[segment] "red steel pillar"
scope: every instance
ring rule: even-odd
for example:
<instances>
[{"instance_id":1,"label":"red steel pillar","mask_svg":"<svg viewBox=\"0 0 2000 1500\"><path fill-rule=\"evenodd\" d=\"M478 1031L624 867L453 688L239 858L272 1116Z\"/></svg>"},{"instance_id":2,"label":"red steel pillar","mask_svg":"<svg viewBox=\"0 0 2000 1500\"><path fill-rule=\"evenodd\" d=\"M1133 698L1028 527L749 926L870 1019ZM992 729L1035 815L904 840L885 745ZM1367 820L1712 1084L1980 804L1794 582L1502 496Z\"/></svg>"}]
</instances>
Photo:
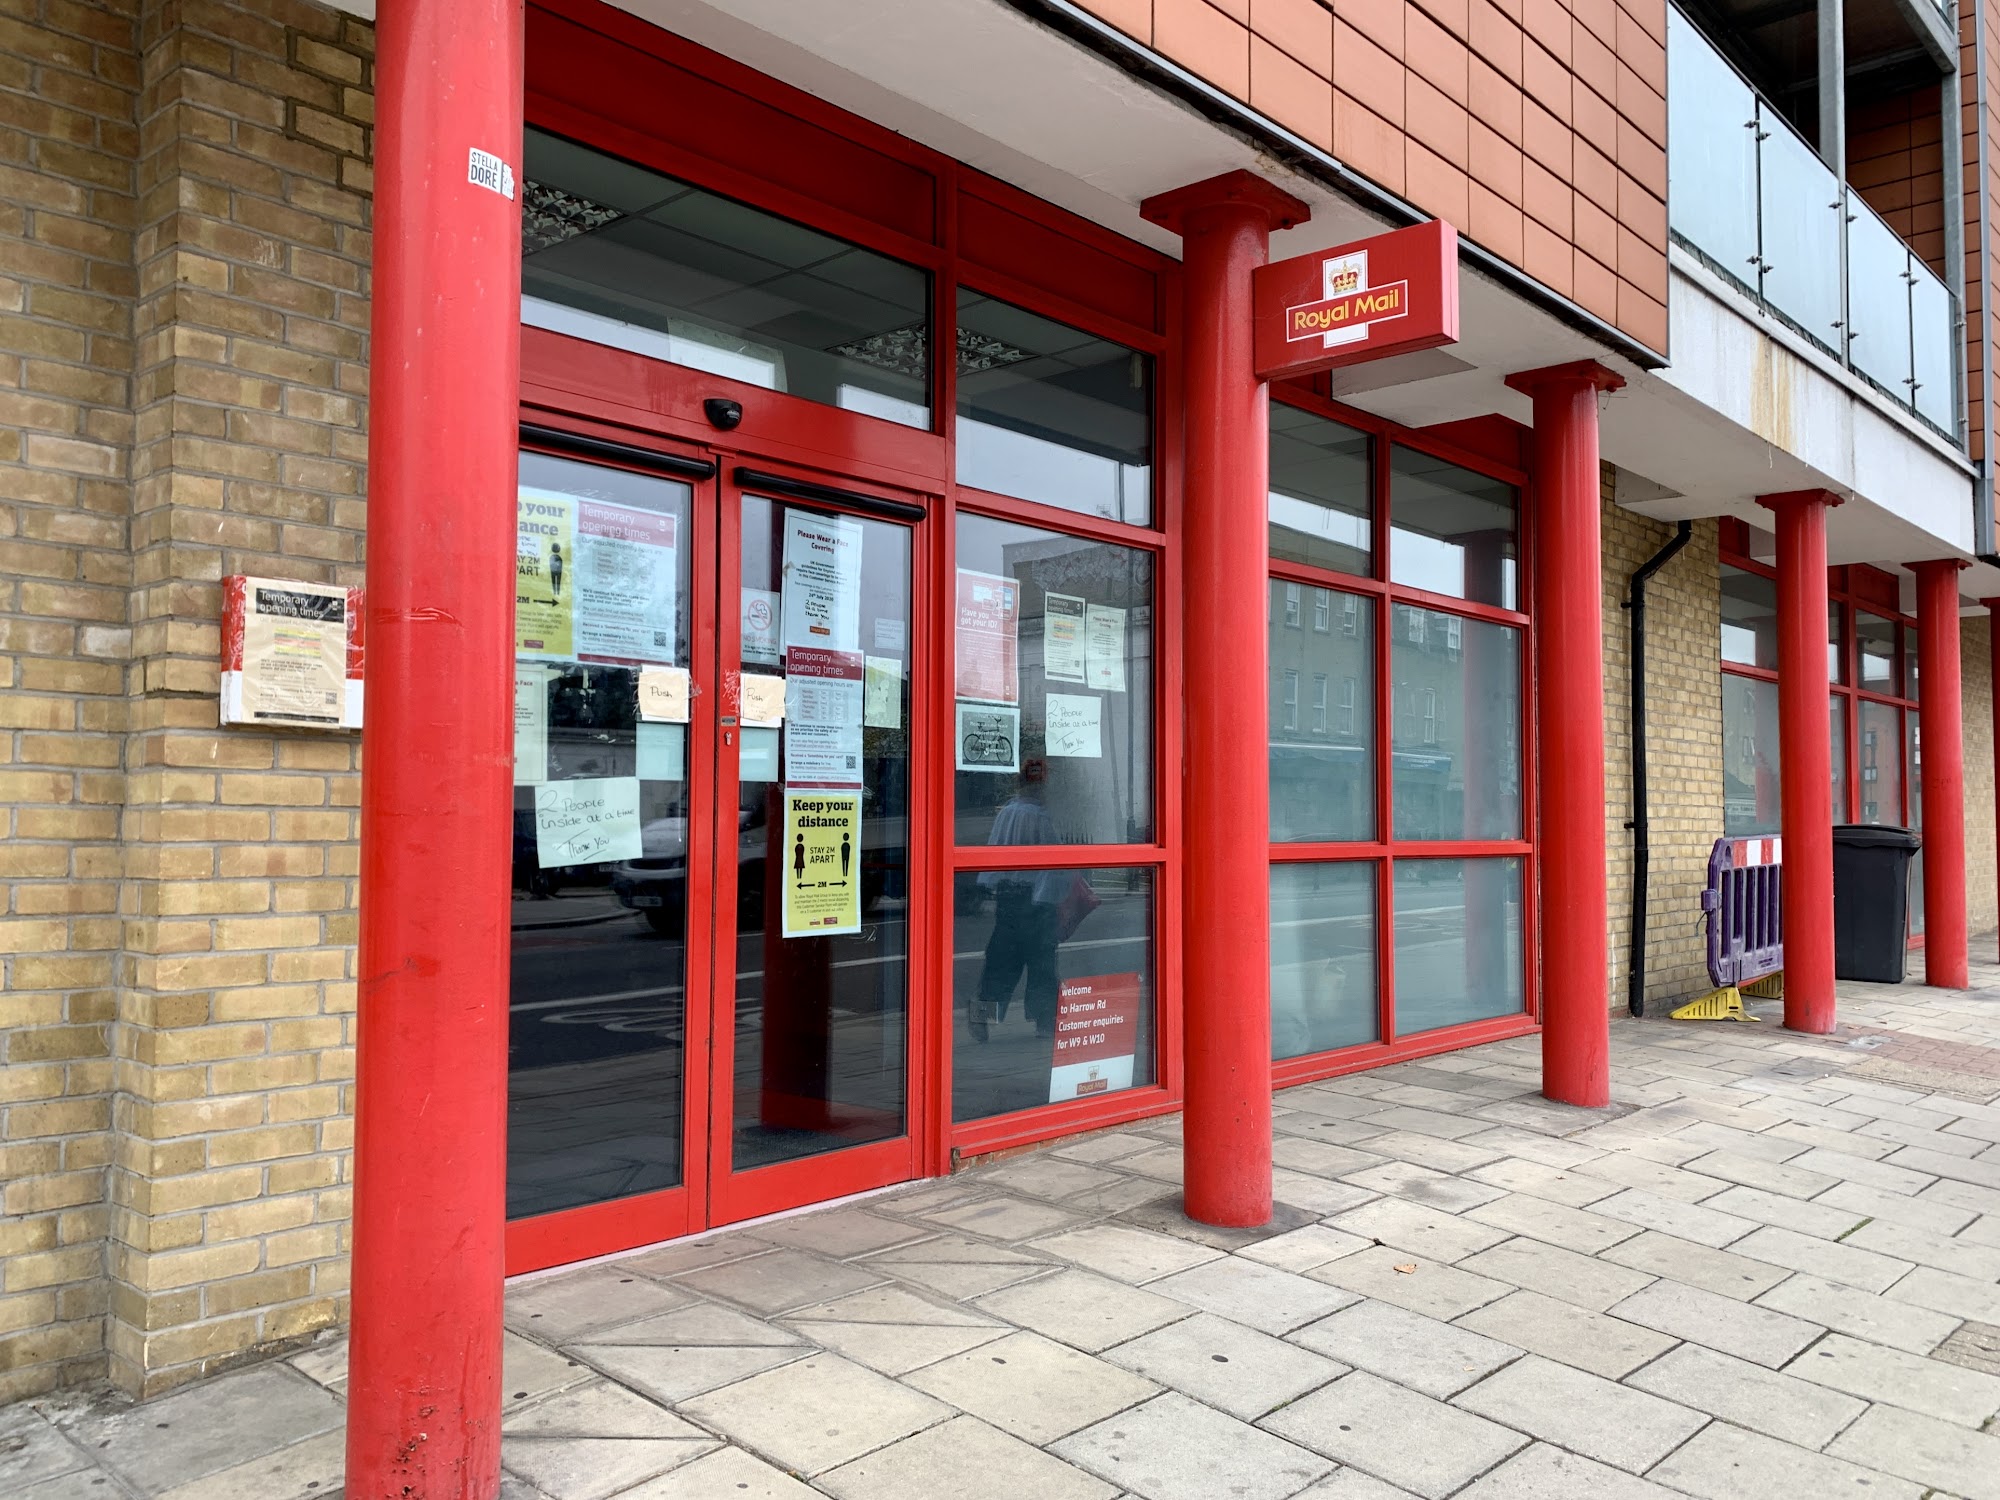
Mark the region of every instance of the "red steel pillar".
<instances>
[{"instance_id":1,"label":"red steel pillar","mask_svg":"<svg viewBox=\"0 0 2000 1500\"><path fill-rule=\"evenodd\" d=\"M1543 1094L1556 1102L1595 1107L1609 1104L1609 976L1600 535L1601 478L1598 427L1598 395L1622 387L1623 378L1596 362L1585 361L1508 376L1507 384L1533 398L1534 596L1539 743L1542 1038Z\"/></svg>"},{"instance_id":2,"label":"red steel pillar","mask_svg":"<svg viewBox=\"0 0 2000 1500\"><path fill-rule=\"evenodd\" d=\"M1817 1034L1831 1033L1836 1023L1835 941L1834 937L1831 766L1828 701L1826 514L1841 498L1823 489L1758 496L1758 503L1773 511L1777 526L1779 666L1779 740L1783 849L1784 1024L1788 1029Z\"/></svg>"},{"instance_id":3,"label":"red steel pillar","mask_svg":"<svg viewBox=\"0 0 2000 1500\"><path fill-rule=\"evenodd\" d=\"M520 172L523 138L523 8L521 0L382 0L377 16L378 84L365 711L367 754L363 776L357 1125L345 1494L352 1500L492 1500L499 1490L511 798L511 667L519 403Z\"/></svg>"},{"instance_id":4,"label":"red steel pillar","mask_svg":"<svg viewBox=\"0 0 2000 1500\"><path fill-rule=\"evenodd\" d=\"M1268 391L1252 372L1252 270L1266 261L1269 233L1308 218L1307 205L1248 172L1236 171L1146 200L1141 213L1183 238L1185 665L1186 800L1184 908L1185 1210L1192 1219L1219 1226L1248 1227L1269 1221L1272 1211L1268 753L1261 714L1245 712L1245 701L1260 702L1267 682L1268 472Z\"/></svg>"},{"instance_id":5,"label":"red steel pillar","mask_svg":"<svg viewBox=\"0 0 2000 1500\"><path fill-rule=\"evenodd\" d=\"M1917 583L1920 752L1923 770L1921 796L1926 983L1937 987L1964 988L1969 984L1964 807L1964 757L1962 720L1958 572L1968 565L1956 558L1912 564Z\"/></svg>"}]
</instances>

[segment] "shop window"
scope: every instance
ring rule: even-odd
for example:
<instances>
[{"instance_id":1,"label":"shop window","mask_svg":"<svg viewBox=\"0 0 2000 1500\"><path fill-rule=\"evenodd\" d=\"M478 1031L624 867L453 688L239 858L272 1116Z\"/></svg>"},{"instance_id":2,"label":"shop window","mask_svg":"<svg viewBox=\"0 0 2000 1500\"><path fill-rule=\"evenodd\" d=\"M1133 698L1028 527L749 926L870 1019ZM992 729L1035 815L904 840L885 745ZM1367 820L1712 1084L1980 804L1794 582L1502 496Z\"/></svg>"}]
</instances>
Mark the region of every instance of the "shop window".
<instances>
[{"instance_id":1,"label":"shop window","mask_svg":"<svg viewBox=\"0 0 2000 1500\"><path fill-rule=\"evenodd\" d=\"M1378 1040L1376 883L1378 866L1373 860L1335 863L1286 863L1273 865L1270 878L1272 1051L1274 1059L1295 1057Z\"/></svg>"},{"instance_id":2,"label":"shop window","mask_svg":"<svg viewBox=\"0 0 2000 1500\"><path fill-rule=\"evenodd\" d=\"M638 675L642 666L689 667L689 549L668 540L687 535L693 491L686 484L529 453L519 462L522 538L543 537L546 545L517 566L507 1206L510 1217L543 1214L675 1186L684 1179L681 1136L688 931L688 726L639 721ZM667 561L653 580L657 593L643 620L611 606L586 617L592 633L584 639L569 604L597 561L577 519L587 507L598 521L597 537L656 536ZM552 805L589 798L618 807L617 848L610 858L572 857L543 816ZM629 976L634 953L644 953L645 989L633 990ZM620 543L607 549L609 562L637 549ZM603 996L624 990L613 1016Z\"/></svg>"},{"instance_id":3,"label":"shop window","mask_svg":"<svg viewBox=\"0 0 2000 1500\"><path fill-rule=\"evenodd\" d=\"M1721 569L1721 605L1720 651L1723 662L1770 669L1778 666L1776 583L1770 578L1725 564Z\"/></svg>"},{"instance_id":4,"label":"shop window","mask_svg":"<svg viewBox=\"0 0 2000 1500\"><path fill-rule=\"evenodd\" d=\"M1276 842L1366 840L1375 836L1375 756L1372 682L1374 601L1346 594L1340 596L1342 617L1353 622L1352 632L1295 635L1274 629L1270 645L1272 665L1272 719L1269 748L1271 837ZM1298 734L1298 694L1301 675L1313 676L1313 734ZM1329 734L1325 715L1327 684L1337 679L1341 687L1336 732ZM1270 586L1274 600L1288 585L1274 579Z\"/></svg>"},{"instance_id":5,"label":"shop window","mask_svg":"<svg viewBox=\"0 0 2000 1500\"><path fill-rule=\"evenodd\" d=\"M1392 749L1395 838L1407 840L1515 839L1521 836L1520 740L1521 708L1519 629L1476 619L1459 620L1462 649L1451 651L1446 625L1454 616L1397 603L1391 667L1397 706Z\"/></svg>"},{"instance_id":6,"label":"shop window","mask_svg":"<svg viewBox=\"0 0 2000 1500\"><path fill-rule=\"evenodd\" d=\"M1902 696L1903 686L1899 648L1900 627L1897 623L1863 611L1857 611L1854 618L1860 673L1859 687L1864 691L1890 696Z\"/></svg>"},{"instance_id":7,"label":"shop window","mask_svg":"<svg viewBox=\"0 0 2000 1500\"><path fill-rule=\"evenodd\" d=\"M1904 749L1901 720L1903 711L1894 706L1859 698L1856 705L1859 746L1859 823L1900 826L1904 825L1903 787Z\"/></svg>"},{"instance_id":8,"label":"shop window","mask_svg":"<svg viewBox=\"0 0 2000 1500\"><path fill-rule=\"evenodd\" d=\"M1922 827L1922 774L1919 717L1914 711L1904 714L1906 730L1906 750L1905 767L1908 813L1907 826L1920 832ZM1920 845L1911 863L1909 874L1909 931L1912 936L1924 933L1923 871L1923 849Z\"/></svg>"},{"instance_id":9,"label":"shop window","mask_svg":"<svg viewBox=\"0 0 2000 1500\"><path fill-rule=\"evenodd\" d=\"M523 219L523 323L913 427L930 428L928 278L923 270L532 128L526 134Z\"/></svg>"},{"instance_id":10,"label":"shop window","mask_svg":"<svg viewBox=\"0 0 2000 1500\"><path fill-rule=\"evenodd\" d=\"M959 844L1120 844L1153 841L1154 556L1150 551L1080 538L962 511L957 518L954 618L956 838Z\"/></svg>"},{"instance_id":11,"label":"shop window","mask_svg":"<svg viewBox=\"0 0 2000 1500\"><path fill-rule=\"evenodd\" d=\"M1467 1022L1519 1014L1524 1008L1522 860L1509 857L1474 859L1398 859L1394 865L1395 966L1394 973L1396 1032L1400 1037Z\"/></svg>"},{"instance_id":12,"label":"shop window","mask_svg":"<svg viewBox=\"0 0 2000 1500\"><path fill-rule=\"evenodd\" d=\"M961 1122L1113 1093L1154 1083L1154 874L1149 869L1054 869L962 871L957 875L953 940L952 1114Z\"/></svg>"},{"instance_id":13,"label":"shop window","mask_svg":"<svg viewBox=\"0 0 2000 1500\"><path fill-rule=\"evenodd\" d=\"M1512 485L1401 446L1391 448L1391 581L1411 588L1509 609L1518 608L1518 492Z\"/></svg>"},{"instance_id":14,"label":"shop window","mask_svg":"<svg viewBox=\"0 0 2000 1500\"><path fill-rule=\"evenodd\" d=\"M1724 673L1722 677L1724 821L1724 836L1739 837L1778 833L1781 819L1781 772L1778 752L1778 685L1765 679Z\"/></svg>"},{"instance_id":15,"label":"shop window","mask_svg":"<svg viewBox=\"0 0 2000 1500\"><path fill-rule=\"evenodd\" d=\"M1835 824L1850 821L1850 779L1848 773L1848 718L1846 697L1835 693L1830 700L1832 815ZM1780 831L1775 822L1769 832ZM1771 711L1775 726L1775 706Z\"/></svg>"},{"instance_id":16,"label":"shop window","mask_svg":"<svg viewBox=\"0 0 2000 1500\"><path fill-rule=\"evenodd\" d=\"M956 466L958 484L1134 525L1152 524L1152 363L1146 354L963 288L958 292Z\"/></svg>"},{"instance_id":17,"label":"shop window","mask_svg":"<svg viewBox=\"0 0 2000 1500\"><path fill-rule=\"evenodd\" d=\"M1371 441L1368 435L1276 400L1270 405L1270 555L1276 559L1363 577L1372 575L1372 530Z\"/></svg>"},{"instance_id":18,"label":"shop window","mask_svg":"<svg viewBox=\"0 0 2000 1500\"><path fill-rule=\"evenodd\" d=\"M1830 601L1828 607L1828 673L1830 683L1839 684L1847 681L1847 666L1842 627L1843 607L1836 601ZM1775 656L1771 662L1759 664L1775 667Z\"/></svg>"}]
</instances>

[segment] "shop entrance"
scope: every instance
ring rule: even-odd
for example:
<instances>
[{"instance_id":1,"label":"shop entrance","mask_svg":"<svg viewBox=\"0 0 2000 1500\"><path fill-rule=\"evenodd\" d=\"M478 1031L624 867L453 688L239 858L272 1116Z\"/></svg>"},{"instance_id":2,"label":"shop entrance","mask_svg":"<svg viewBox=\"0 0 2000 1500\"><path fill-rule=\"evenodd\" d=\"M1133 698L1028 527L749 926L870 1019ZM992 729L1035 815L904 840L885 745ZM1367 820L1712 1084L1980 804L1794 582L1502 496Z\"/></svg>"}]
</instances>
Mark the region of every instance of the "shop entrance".
<instances>
[{"instance_id":1,"label":"shop entrance","mask_svg":"<svg viewBox=\"0 0 2000 1500\"><path fill-rule=\"evenodd\" d=\"M913 794L921 784L917 588L926 522L917 498L859 483L851 487L717 450L619 449L535 434L522 455L516 632L514 850L509 1137L510 1271L567 1261L905 1179L917 1172L912 1038L912 948L925 916L913 864Z\"/></svg>"}]
</instances>

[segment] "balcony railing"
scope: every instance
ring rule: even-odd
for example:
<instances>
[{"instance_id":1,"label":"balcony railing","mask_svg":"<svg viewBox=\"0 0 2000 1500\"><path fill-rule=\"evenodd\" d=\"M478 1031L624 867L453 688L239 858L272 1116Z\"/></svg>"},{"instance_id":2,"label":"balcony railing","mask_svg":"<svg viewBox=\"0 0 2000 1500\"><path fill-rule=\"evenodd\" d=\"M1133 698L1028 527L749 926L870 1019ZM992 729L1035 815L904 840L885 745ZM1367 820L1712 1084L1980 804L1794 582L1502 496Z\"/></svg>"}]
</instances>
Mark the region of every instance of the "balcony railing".
<instances>
[{"instance_id":1,"label":"balcony railing","mask_svg":"<svg viewBox=\"0 0 2000 1500\"><path fill-rule=\"evenodd\" d=\"M1951 439L1962 443L1958 309L1950 290L1857 193L1840 181L1810 146L1674 6L1669 5L1669 201L1671 234L1771 311L1885 394Z\"/></svg>"}]
</instances>

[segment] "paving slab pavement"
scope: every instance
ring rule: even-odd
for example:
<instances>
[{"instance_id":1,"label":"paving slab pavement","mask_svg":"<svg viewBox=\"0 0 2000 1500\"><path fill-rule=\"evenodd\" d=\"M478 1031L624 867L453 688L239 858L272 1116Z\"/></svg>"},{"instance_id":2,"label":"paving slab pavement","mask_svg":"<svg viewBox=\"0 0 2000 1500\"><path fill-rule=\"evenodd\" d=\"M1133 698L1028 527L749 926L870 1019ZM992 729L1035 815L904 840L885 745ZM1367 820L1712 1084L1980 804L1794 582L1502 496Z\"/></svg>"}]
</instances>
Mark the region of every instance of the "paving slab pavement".
<instances>
[{"instance_id":1,"label":"paving slab pavement","mask_svg":"<svg viewBox=\"0 0 2000 1500\"><path fill-rule=\"evenodd\" d=\"M1159 1118L850 1203L517 1281L508 1291L502 1500L1455 1500L2000 1499L2000 965L1975 965L1973 990L1844 985L1840 1031L1821 1039L1783 1032L1773 1003L1756 1026L1614 1020L1612 1108L1580 1112L1538 1099L1538 1041L1526 1038L1292 1088L1277 1096L1279 1214L1259 1231L1210 1231L1179 1216L1179 1118ZM141 1406L85 1391L0 1409L0 1500L338 1500L346 1349L332 1337L289 1358L242 1369Z\"/></svg>"}]
</instances>

